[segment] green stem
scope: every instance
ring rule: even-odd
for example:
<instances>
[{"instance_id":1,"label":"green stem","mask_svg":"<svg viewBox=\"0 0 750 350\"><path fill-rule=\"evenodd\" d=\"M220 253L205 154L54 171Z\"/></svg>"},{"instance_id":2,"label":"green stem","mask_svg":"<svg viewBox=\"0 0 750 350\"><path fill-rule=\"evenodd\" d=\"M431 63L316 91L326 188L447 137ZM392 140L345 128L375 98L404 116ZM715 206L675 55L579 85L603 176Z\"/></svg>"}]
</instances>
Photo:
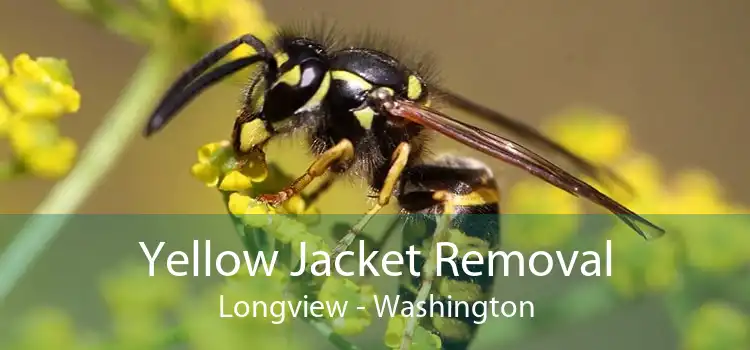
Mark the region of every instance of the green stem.
<instances>
[{"instance_id":1,"label":"green stem","mask_svg":"<svg viewBox=\"0 0 750 350\"><path fill-rule=\"evenodd\" d=\"M149 111L171 72L171 56L165 52L151 52L142 61L128 86L91 139L75 167L67 177L56 185L40 205L0 258L0 305L29 267L57 235L71 215L38 215L42 214L70 214L76 211L113 167L130 140L140 131Z\"/></svg>"}]
</instances>

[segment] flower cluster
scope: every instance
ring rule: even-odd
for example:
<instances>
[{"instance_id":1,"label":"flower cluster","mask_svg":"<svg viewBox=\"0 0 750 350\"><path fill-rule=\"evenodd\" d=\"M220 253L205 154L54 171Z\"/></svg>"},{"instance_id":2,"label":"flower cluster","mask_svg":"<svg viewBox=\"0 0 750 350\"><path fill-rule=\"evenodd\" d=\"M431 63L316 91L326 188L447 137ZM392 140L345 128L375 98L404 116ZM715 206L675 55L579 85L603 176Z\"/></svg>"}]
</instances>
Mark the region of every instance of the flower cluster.
<instances>
[{"instance_id":1,"label":"flower cluster","mask_svg":"<svg viewBox=\"0 0 750 350\"><path fill-rule=\"evenodd\" d=\"M727 349L747 349L750 345L750 317L737 310L737 308L724 302L716 301L709 301L697 309L690 318L687 331L685 349L692 350Z\"/></svg>"},{"instance_id":2,"label":"flower cluster","mask_svg":"<svg viewBox=\"0 0 750 350\"><path fill-rule=\"evenodd\" d=\"M703 171L687 170L670 177L665 176L657 161L650 155L636 150L631 143L626 123L619 117L598 111L572 110L551 119L545 128L552 137L571 150L596 163L613 165L613 171L633 185L633 193L626 193L616 187L603 187L592 179L587 180L626 206L666 229L669 233L665 238L646 245L624 225L617 224L604 238L617 241L618 256L625 260L632 259L633 263L620 265L623 270L612 280L624 294L631 294L637 288L634 284L643 283L660 290L677 281L677 259L684 256L688 265L711 272L738 268L750 262L750 239L742 230L748 223L745 216L731 216L747 210L726 200L719 185L713 176ZM584 212L581 201L564 192L535 179L522 180L509 189L507 211L513 213L575 214ZM545 248L559 246L573 237L577 227L577 220L560 218L562 230L538 229L525 225L516 230L511 224L505 235L505 242L515 247ZM717 235L715 229L720 229L723 234ZM553 219L544 219L546 225Z\"/></svg>"},{"instance_id":3,"label":"flower cluster","mask_svg":"<svg viewBox=\"0 0 750 350\"><path fill-rule=\"evenodd\" d=\"M613 266L612 277L607 279L621 296L630 297L653 293L674 296L671 292L693 295L707 283L702 278L710 276L730 288L750 263L750 237L747 232L750 221L746 215L735 215L749 212L745 207L727 201L717 179L703 170L684 170L672 176L666 175L652 155L637 151L630 143L625 122L618 117L604 113L576 110L553 119L547 129L558 141L587 158L605 164L614 164L613 170L633 185L634 194L625 194L611 188L600 189L667 230L667 235L656 240L645 242L624 225L613 226L602 238L612 240L613 256L617 259ZM748 334L747 315L731 309L721 302L708 301L694 313L691 323L686 330L688 349L747 348ZM529 190L519 191L517 197L534 196ZM599 147L590 147L592 142Z\"/></svg>"},{"instance_id":4,"label":"flower cluster","mask_svg":"<svg viewBox=\"0 0 750 350\"><path fill-rule=\"evenodd\" d=\"M252 33L265 42L269 41L275 32L276 28L267 18L264 10L258 1L236 0L211 0L207 1L195 0L169 0L169 5L173 11L185 20L195 25L216 27L215 36L216 41L226 41L248 33ZM229 55L235 57L241 57L252 53L250 48L242 46Z\"/></svg>"},{"instance_id":5,"label":"flower cluster","mask_svg":"<svg viewBox=\"0 0 750 350\"><path fill-rule=\"evenodd\" d=\"M311 265L319 256L313 256L314 252L332 250L321 235L310 232L309 224L315 221L308 218L317 214L315 207L309 207L302 197L297 195L284 202L281 207L272 207L253 198L261 191L255 191L256 187L268 179L277 178L269 175L268 167L262 153L243 155L241 162L235 158L228 142L215 142L202 146L198 152L198 161L191 169L193 175L209 187L215 187L228 194L226 204L229 212L241 220L246 227L257 229L254 233L270 236L277 244L288 245L297 257L302 253L298 250L302 241L307 245L305 260ZM328 322L335 333L341 335L354 335L362 332L372 323L372 316L368 309L373 303L374 289L368 285L360 285L346 278L335 277L317 278L314 284L320 286L317 292L317 300L324 302L345 302L356 308L356 312L350 313L343 317L329 318ZM440 349L440 341L438 337L421 327L417 328L413 349ZM387 344L395 343L395 337L400 338L406 323L394 320L385 336ZM294 283L294 281L286 279L283 283ZM247 281L254 284L259 281ZM396 336L393 332L401 332Z\"/></svg>"},{"instance_id":6,"label":"flower cluster","mask_svg":"<svg viewBox=\"0 0 750 350\"><path fill-rule=\"evenodd\" d=\"M78 112L80 105L80 94L75 90L72 76L64 60L46 57L41 57L34 59L27 54L19 54L10 63L0 54L0 85L4 98L0 98L0 137L7 139L13 152L11 158L0 160L0 178L9 178L27 174L43 178L58 178L65 175L73 165L77 152L77 145L71 138L61 135L57 122L62 115Z\"/></svg>"}]
</instances>

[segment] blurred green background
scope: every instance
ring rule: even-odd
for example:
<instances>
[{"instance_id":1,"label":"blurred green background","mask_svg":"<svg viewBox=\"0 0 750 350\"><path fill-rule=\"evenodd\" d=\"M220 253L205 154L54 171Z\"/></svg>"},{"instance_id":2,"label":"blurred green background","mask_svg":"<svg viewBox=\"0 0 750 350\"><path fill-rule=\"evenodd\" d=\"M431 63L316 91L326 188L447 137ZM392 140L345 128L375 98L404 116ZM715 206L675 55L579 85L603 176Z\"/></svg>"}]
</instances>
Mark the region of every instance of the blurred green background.
<instances>
[{"instance_id":1,"label":"blurred green background","mask_svg":"<svg viewBox=\"0 0 750 350\"><path fill-rule=\"evenodd\" d=\"M468 1L420 0L405 1L383 0L377 2L332 0L299 1L279 0L262 2L272 23L281 24L322 16L335 21L345 33L370 28L418 44L414 50L432 52L437 59L442 83L477 101L534 124L571 107L585 106L601 109L626 119L638 149L656 156L667 175L686 168L701 168L715 175L731 202L750 203L750 187L746 183L750 165L746 158L750 81L749 2L743 0L705 1L695 0L569 1L539 0ZM199 145L228 137L238 103L240 83L234 82L213 89L184 111L178 121L153 140L135 139L115 167L78 212L94 214L221 213L225 212L215 192L197 184L188 171ZM0 2L0 52L9 59L24 51L33 56L53 56L67 59L82 97L81 112L61 119L61 129L83 147L130 77L146 49L73 15L53 1L28 0ZM618 313L526 341L516 349L544 349L557 348L670 349L679 347L664 314L646 300ZM1 312L4 327L14 323L10 318L56 293L51 279L70 263L80 275L96 276L114 263L108 254L95 254L96 246L67 241L68 246L57 246L56 272L50 269L34 269L21 281L22 292L11 295L10 311ZM31 213L55 182L23 179L0 185L0 213ZM365 198L356 197L358 185L341 184L321 200L320 207L325 213L357 213L366 209ZM281 165L293 173L303 170L310 158L287 142L274 146L271 151L292 148ZM80 291L68 290L54 298L55 304L80 307L82 295L93 295L83 283ZM520 173L501 166L496 167L505 184ZM439 150L461 149L454 143L438 139L432 147ZM66 261L66 249L87 264ZM12 237L3 232L0 248Z\"/></svg>"}]
</instances>

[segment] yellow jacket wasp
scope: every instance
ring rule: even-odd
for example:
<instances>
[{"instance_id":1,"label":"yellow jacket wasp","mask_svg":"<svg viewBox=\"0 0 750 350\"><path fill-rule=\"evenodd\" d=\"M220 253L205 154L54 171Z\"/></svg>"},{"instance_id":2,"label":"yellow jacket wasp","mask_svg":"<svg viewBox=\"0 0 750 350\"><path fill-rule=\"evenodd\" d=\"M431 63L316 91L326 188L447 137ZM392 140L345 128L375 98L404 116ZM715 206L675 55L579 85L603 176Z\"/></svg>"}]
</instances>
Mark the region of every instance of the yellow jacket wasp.
<instances>
[{"instance_id":1,"label":"yellow jacket wasp","mask_svg":"<svg viewBox=\"0 0 750 350\"><path fill-rule=\"evenodd\" d=\"M183 107L204 90L231 74L256 63L262 63L260 73L253 79L245 93L243 105L235 122L232 135L233 148L238 156L261 150L271 138L299 131L306 133L315 160L304 174L279 193L263 195L259 199L275 206L301 192L316 178L330 171L341 174L352 174L364 178L377 195L377 202L334 248L334 256L346 249L372 217L395 196L404 214L452 214L447 223L435 218L431 224L433 242L471 238L482 240L490 250L499 244L499 193L492 174L484 164L470 158L455 156L427 159L423 148L426 131L435 131L500 160L520 168L547 182L576 196L583 197L609 210L643 237L654 238L663 235L664 231L575 176L518 143L452 118L430 106L436 100L495 122L526 140L547 148L566 158L580 171L594 179L617 178L606 169L589 163L530 127L429 82L427 74L394 58L383 50L366 45L337 47L320 36L284 30L277 35L273 47L269 47L252 35L245 35L223 45L207 54L175 81L153 113L145 130L146 137L163 128ZM453 287L461 290L466 302L486 299L493 283L491 279L474 279L461 276L435 281L433 265L422 261L422 279L402 284L399 292L403 297L424 300L430 292L446 297ZM477 328L468 319L434 319L420 321L442 338L444 349L466 349ZM224 63L209 71L211 67L240 45L247 45L255 50L255 54ZM491 219L478 226L462 227L461 215L490 214ZM402 349L408 348L417 320L412 320L404 333ZM406 245L421 244L425 238L405 236ZM451 237L446 227L458 229L462 237Z\"/></svg>"}]
</instances>

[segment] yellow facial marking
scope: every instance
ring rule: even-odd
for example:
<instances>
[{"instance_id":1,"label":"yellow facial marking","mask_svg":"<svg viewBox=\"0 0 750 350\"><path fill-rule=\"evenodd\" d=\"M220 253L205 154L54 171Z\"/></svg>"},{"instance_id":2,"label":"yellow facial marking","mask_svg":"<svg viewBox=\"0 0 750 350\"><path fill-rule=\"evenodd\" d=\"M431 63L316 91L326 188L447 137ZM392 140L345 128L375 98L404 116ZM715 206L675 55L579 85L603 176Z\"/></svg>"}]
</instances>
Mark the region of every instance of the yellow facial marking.
<instances>
[{"instance_id":1,"label":"yellow facial marking","mask_svg":"<svg viewBox=\"0 0 750 350\"><path fill-rule=\"evenodd\" d=\"M407 92L407 97L411 100L416 100L421 97L423 92L422 85L421 81L414 75L410 75L408 79Z\"/></svg>"},{"instance_id":2,"label":"yellow facial marking","mask_svg":"<svg viewBox=\"0 0 750 350\"><path fill-rule=\"evenodd\" d=\"M329 90L330 86L331 79L330 74L326 74L323 79L315 94L310 98L300 110L305 110L317 105L319 105L326 96Z\"/></svg>"},{"instance_id":3,"label":"yellow facial marking","mask_svg":"<svg viewBox=\"0 0 750 350\"><path fill-rule=\"evenodd\" d=\"M499 194L496 190L488 188L479 188L477 190L464 195L451 195L451 201L454 205L467 206L471 206L489 204L494 204L499 202Z\"/></svg>"},{"instance_id":4,"label":"yellow facial marking","mask_svg":"<svg viewBox=\"0 0 750 350\"><path fill-rule=\"evenodd\" d=\"M368 130L371 128L375 113L370 107L365 107L367 108L360 109L353 112L353 113L359 122L362 127Z\"/></svg>"},{"instance_id":5,"label":"yellow facial marking","mask_svg":"<svg viewBox=\"0 0 750 350\"><path fill-rule=\"evenodd\" d=\"M287 53L283 52L279 52L275 54L274 53L274 58L275 58L277 62L277 66L281 66L282 65L289 60L289 57Z\"/></svg>"},{"instance_id":6,"label":"yellow facial marking","mask_svg":"<svg viewBox=\"0 0 750 350\"><path fill-rule=\"evenodd\" d=\"M337 70L331 72L333 80L340 80L345 81L359 85L360 89L365 90L370 90L374 87L372 85L361 77L353 73L346 71Z\"/></svg>"},{"instance_id":7,"label":"yellow facial marking","mask_svg":"<svg viewBox=\"0 0 750 350\"><path fill-rule=\"evenodd\" d=\"M254 147L270 138L270 135L261 119L256 119L252 121L244 124L241 128L239 137L240 143L240 151L249 151Z\"/></svg>"},{"instance_id":8,"label":"yellow facial marking","mask_svg":"<svg viewBox=\"0 0 750 350\"><path fill-rule=\"evenodd\" d=\"M296 86L300 83L301 79L301 69L299 65L295 65L292 69L282 74L274 84L275 85L282 83L291 86Z\"/></svg>"}]
</instances>

